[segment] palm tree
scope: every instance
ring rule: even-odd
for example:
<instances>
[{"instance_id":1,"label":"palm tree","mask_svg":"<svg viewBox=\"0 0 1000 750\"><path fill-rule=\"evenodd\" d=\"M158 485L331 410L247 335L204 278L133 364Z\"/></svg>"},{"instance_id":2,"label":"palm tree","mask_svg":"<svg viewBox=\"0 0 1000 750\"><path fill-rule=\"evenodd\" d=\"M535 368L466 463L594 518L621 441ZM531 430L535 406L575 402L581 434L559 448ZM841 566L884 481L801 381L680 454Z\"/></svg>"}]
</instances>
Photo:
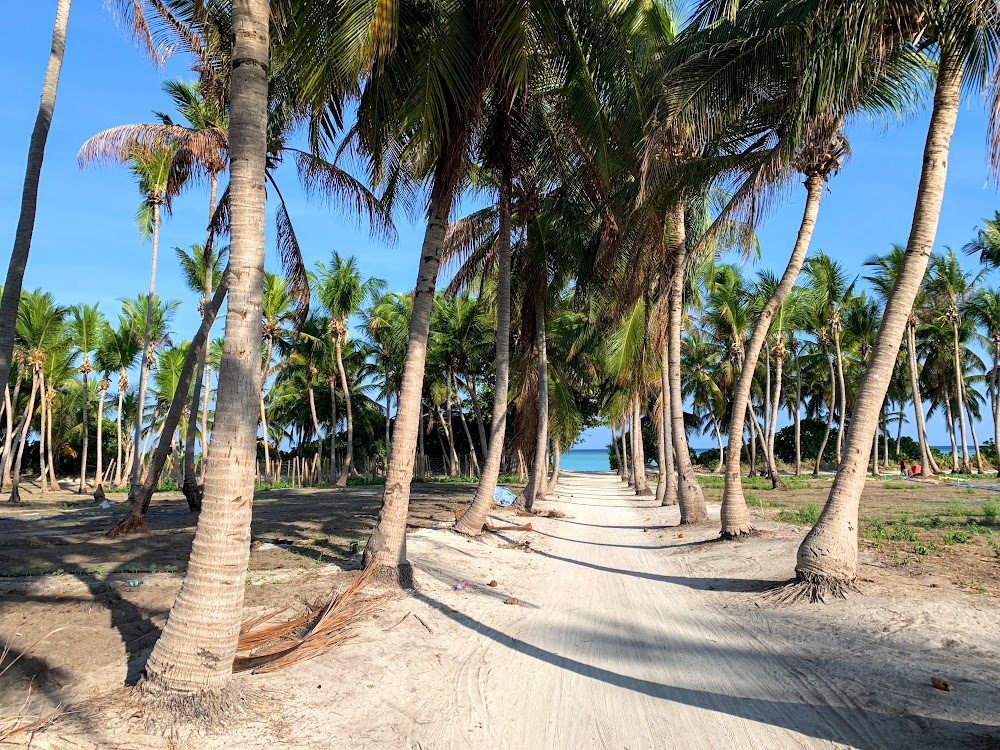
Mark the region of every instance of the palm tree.
<instances>
[{"instance_id":1,"label":"palm tree","mask_svg":"<svg viewBox=\"0 0 1000 750\"><path fill-rule=\"evenodd\" d=\"M354 257L344 258L334 251L331 265L328 269L322 262L317 263L315 276L319 300L329 315L328 334L335 344L336 360L345 402L347 429L347 445L346 454L336 486L346 486L349 474L353 468L354 438L354 428L351 395L343 362L342 349L349 333L348 323L351 316L357 314L366 303L375 301L386 288L385 280L370 278L363 280Z\"/></svg>"},{"instance_id":2,"label":"palm tree","mask_svg":"<svg viewBox=\"0 0 1000 750\"><path fill-rule=\"evenodd\" d=\"M273 367L273 359L276 349L283 348L288 344L291 328L296 318L296 303L294 293L290 286L281 276L265 271L262 298L262 329L263 341L262 370L258 397L259 401L259 414L262 432L265 464L264 471L266 477L272 477L270 456L267 413L264 395L268 380L274 372Z\"/></svg>"},{"instance_id":3,"label":"palm tree","mask_svg":"<svg viewBox=\"0 0 1000 750\"><path fill-rule=\"evenodd\" d=\"M78 494L86 494L86 471L88 455L89 426L88 409L90 392L88 378L93 369L90 357L100 346L100 335L107 324L97 305L90 306L82 304L72 308L68 331L74 352L74 356L80 356L82 361L78 367L83 379L82 394L82 443L81 466ZM100 484L100 473L95 479L95 486ZM98 435L101 429L100 414L98 420Z\"/></svg>"},{"instance_id":4,"label":"palm tree","mask_svg":"<svg viewBox=\"0 0 1000 750\"><path fill-rule=\"evenodd\" d=\"M209 374L207 366L208 347L203 347L194 384L185 440L184 473L182 489L190 504L192 499L200 502L195 470L195 455L194 444L197 436L199 410L201 416L202 476L208 452L208 430ZM188 288L201 295L200 306L201 316L205 317L213 293L219 284L228 248L222 247L216 250L211 247L193 245L189 254L180 248L174 248Z\"/></svg>"},{"instance_id":5,"label":"palm tree","mask_svg":"<svg viewBox=\"0 0 1000 750\"><path fill-rule=\"evenodd\" d=\"M24 294L19 308L17 324L17 346L21 356L30 367L32 379L31 390L19 428L16 457L13 464L12 483L10 502L20 502L19 484L22 460L35 408L36 398L42 398L39 431L43 471L40 478L43 490L45 486L44 449L46 430L46 412L44 403L48 395L44 378L46 363L63 342L65 317L68 312L66 308L57 305L51 294L36 290Z\"/></svg>"},{"instance_id":6,"label":"palm tree","mask_svg":"<svg viewBox=\"0 0 1000 750\"><path fill-rule=\"evenodd\" d=\"M123 474L123 431L124 401L129 389L128 371L134 366L142 352L137 337L133 335L129 320L123 315L117 327L106 326L100 338L100 346L96 354L95 363L103 375L101 389L105 394L109 386L103 385L113 371L118 373L118 386L116 415L117 455L114 478L114 486L121 486ZM98 435L98 483L102 474L101 435L99 430ZM99 412L103 410L103 396L99 406Z\"/></svg>"},{"instance_id":7,"label":"palm tree","mask_svg":"<svg viewBox=\"0 0 1000 750\"><path fill-rule=\"evenodd\" d=\"M989 341L992 358L992 365L989 375L989 389L994 419L994 445L1000 445L1000 291L992 289L980 289L968 302L968 313L985 329ZM1000 477L1000 457L996 460L998 475Z\"/></svg>"},{"instance_id":8,"label":"palm tree","mask_svg":"<svg viewBox=\"0 0 1000 750\"><path fill-rule=\"evenodd\" d=\"M7 383L9 379L23 279L30 251L36 213L38 191L47 137L54 113L57 91L65 50L67 30L72 0L57 0L50 52L42 87L41 100L29 143L19 216L11 255L0 301L0 383Z\"/></svg>"},{"instance_id":9,"label":"palm tree","mask_svg":"<svg viewBox=\"0 0 1000 750\"><path fill-rule=\"evenodd\" d=\"M931 454L927 442L923 408L919 384L920 373L917 352L916 332L919 324L918 311L925 307L920 299L922 289L918 294L907 320L906 335L907 361L910 384L910 394L914 406L917 435L921 453L921 474L925 477L932 476ZM888 300L905 257L905 248L895 243L885 255L871 257L865 261L865 266L876 269L873 275L864 277L872 286L884 306Z\"/></svg>"},{"instance_id":10,"label":"palm tree","mask_svg":"<svg viewBox=\"0 0 1000 750\"><path fill-rule=\"evenodd\" d=\"M267 0L237 0L232 11L235 34L234 59L242 62L232 69L230 136L231 166L230 196L231 214L230 285L224 350L219 377L214 438L218 445L207 473L203 504L185 580L146 665L145 678L153 691L184 696L189 703L216 693L229 682L240 629L245 576L250 548L250 524L254 482L254 464L261 338L265 209L264 180L267 147L269 35L270 5Z\"/></svg>"},{"instance_id":11,"label":"palm tree","mask_svg":"<svg viewBox=\"0 0 1000 750\"><path fill-rule=\"evenodd\" d=\"M839 122L831 118L823 118L815 123L807 135L794 163L796 170L805 176L806 203L798 234L784 271L760 313L743 357L742 366L734 394L729 426L726 471L721 510L722 536L726 538L736 538L753 531L749 519L749 512L743 495L740 469L745 412L750 400L752 383L761 349L771 329L772 321L794 285L807 254L818 214L820 202L825 183L838 172L847 150L845 140L838 130Z\"/></svg>"},{"instance_id":12,"label":"palm tree","mask_svg":"<svg viewBox=\"0 0 1000 750\"><path fill-rule=\"evenodd\" d=\"M382 391L381 396L384 400L385 438L385 448L388 456L391 448L391 398L398 393L405 354L411 309L409 296L396 293L387 293L362 312L365 333L378 364L382 378Z\"/></svg>"},{"instance_id":13,"label":"palm tree","mask_svg":"<svg viewBox=\"0 0 1000 750\"><path fill-rule=\"evenodd\" d=\"M924 48L934 47L937 52L936 87L912 227L902 267L886 305L873 353L859 386L845 452L821 517L800 546L795 572L807 595L814 597L842 594L856 579L858 506L865 479L865 466L887 389L895 367L900 343L925 272L935 236L944 192L949 147L957 118L966 70L970 70L969 87L995 81L996 57L992 54L1000 38L1000 26L992 3L985 0L972 0L962 3L922 4L920 26L907 26L904 19L878 19L869 26L878 41ZM903 29L909 33L909 38L900 38Z\"/></svg>"}]
</instances>

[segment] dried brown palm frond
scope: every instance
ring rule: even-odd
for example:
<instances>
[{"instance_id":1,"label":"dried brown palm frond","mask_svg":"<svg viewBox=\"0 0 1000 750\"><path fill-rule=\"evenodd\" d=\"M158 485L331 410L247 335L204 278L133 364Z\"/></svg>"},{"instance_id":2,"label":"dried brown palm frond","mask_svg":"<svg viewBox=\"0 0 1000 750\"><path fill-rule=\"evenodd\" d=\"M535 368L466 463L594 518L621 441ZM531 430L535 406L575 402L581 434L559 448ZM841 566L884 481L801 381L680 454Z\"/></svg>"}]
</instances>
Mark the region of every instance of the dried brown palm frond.
<instances>
[{"instance_id":1,"label":"dried brown palm frond","mask_svg":"<svg viewBox=\"0 0 1000 750\"><path fill-rule=\"evenodd\" d=\"M259 629L255 626L274 618L278 613L265 615L250 621L241 628L237 652L251 652L245 656L238 656L234 663L234 672L249 671L260 673L274 671L319 656L352 636L350 628L360 618L380 604L379 598L360 600L357 596L373 578L374 569L370 569L357 578L349 587L324 604L317 605L301 615L283 623Z\"/></svg>"},{"instance_id":2,"label":"dried brown palm frond","mask_svg":"<svg viewBox=\"0 0 1000 750\"><path fill-rule=\"evenodd\" d=\"M201 164L224 165L228 148L228 133L222 128L191 129L179 125L156 123L142 124L128 124L106 129L87 140L82 146L78 155L78 163L82 169L94 164L126 163L138 150L168 147L185 154L186 158Z\"/></svg>"}]
</instances>

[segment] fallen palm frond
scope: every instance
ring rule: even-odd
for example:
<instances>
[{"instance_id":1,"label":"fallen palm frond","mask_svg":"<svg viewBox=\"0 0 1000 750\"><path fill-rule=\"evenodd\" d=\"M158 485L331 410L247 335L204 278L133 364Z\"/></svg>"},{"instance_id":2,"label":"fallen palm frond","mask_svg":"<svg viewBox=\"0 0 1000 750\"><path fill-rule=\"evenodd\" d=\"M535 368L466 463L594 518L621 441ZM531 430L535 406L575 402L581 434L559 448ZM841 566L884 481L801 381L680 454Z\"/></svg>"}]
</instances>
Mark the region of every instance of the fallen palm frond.
<instances>
[{"instance_id":1,"label":"fallen palm frond","mask_svg":"<svg viewBox=\"0 0 1000 750\"><path fill-rule=\"evenodd\" d=\"M325 604L317 605L301 615L285 622L261 628L257 626L277 616L280 612L271 613L251 620L242 627L237 649L238 653L248 653L234 660L234 672L253 670L254 674L274 671L318 656L351 637L350 627L361 617L379 605L379 599L358 600L357 595L373 578L373 568L357 578L352 585Z\"/></svg>"},{"instance_id":2,"label":"fallen palm frond","mask_svg":"<svg viewBox=\"0 0 1000 750\"><path fill-rule=\"evenodd\" d=\"M21 724L22 718L20 716L14 719L0 721L0 742L4 742L15 735L36 730L41 728L47 724L63 711L63 707L60 706L47 714L29 723Z\"/></svg>"},{"instance_id":3,"label":"fallen palm frond","mask_svg":"<svg viewBox=\"0 0 1000 750\"><path fill-rule=\"evenodd\" d=\"M532 531L533 529L531 523L528 523L521 525L494 526L488 523L484 525L484 531L491 533L498 533L502 531Z\"/></svg>"}]
</instances>

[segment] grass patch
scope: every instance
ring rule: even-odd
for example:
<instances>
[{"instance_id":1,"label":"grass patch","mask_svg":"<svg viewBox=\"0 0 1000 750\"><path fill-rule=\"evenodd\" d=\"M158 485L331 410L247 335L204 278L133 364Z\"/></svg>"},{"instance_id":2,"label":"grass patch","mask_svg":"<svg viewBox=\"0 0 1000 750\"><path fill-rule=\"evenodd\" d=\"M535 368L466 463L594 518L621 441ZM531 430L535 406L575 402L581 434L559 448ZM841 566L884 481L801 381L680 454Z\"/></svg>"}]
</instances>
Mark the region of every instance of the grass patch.
<instances>
[{"instance_id":1,"label":"grass patch","mask_svg":"<svg viewBox=\"0 0 1000 750\"><path fill-rule=\"evenodd\" d=\"M778 519L783 522L792 524L811 525L815 524L818 520L821 512L820 506L814 503L810 503L797 510L783 510L778 514Z\"/></svg>"}]
</instances>

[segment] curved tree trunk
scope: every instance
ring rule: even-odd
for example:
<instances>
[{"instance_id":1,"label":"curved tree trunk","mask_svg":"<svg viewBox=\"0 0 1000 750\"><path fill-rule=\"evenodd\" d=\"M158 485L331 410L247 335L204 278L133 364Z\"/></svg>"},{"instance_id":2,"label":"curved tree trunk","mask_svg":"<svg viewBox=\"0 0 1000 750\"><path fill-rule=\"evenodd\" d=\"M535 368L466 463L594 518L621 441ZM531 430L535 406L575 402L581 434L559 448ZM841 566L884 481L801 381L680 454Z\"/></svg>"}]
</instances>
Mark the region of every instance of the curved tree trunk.
<instances>
[{"instance_id":1,"label":"curved tree trunk","mask_svg":"<svg viewBox=\"0 0 1000 750\"><path fill-rule=\"evenodd\" d=\"M956 312L952 322L953 332L953 358L955 370L956 400L959 422L962 453L960 472L964 474L970 473L970 467L969 463L970 455L968 445L964 377L961 360L958 321Z\"/></svg>"},{"instance_id":2,"label":"curved tree trunk","mask_svg":"<svg viewBox=\"0 0 1000 750\"><path fill-rule=\"evenodd\" d=\"M146 305L146 317L135 420L133 442L137 449L134 453L130 476L130 498L137 490L140 484L143 453L139 448L141 444L141 436L144 406L149 374L152 363L152 343L151 339L159 235L160 215L160 205L154 201L150 284Z\"/></svg>"},{"instance_id":3,"label":"curved tree trunk","mask_svg":"<svg viewBox=\"0 0 1000 750\"><path fill-rule=\"evenodd\" d=\"M915 335L916 321L909 317L906 331L907 347L907 353L910 375L911 396L913 400L917 433L921 454L921 474L925 477L932 476L929 447L927 442L922 403L919 385Z\"/></svg>"},{"instance_id":4,"label":"curved tree trunk","mask_svg":"<svg viewBox=\"0 0 1000 750\"><path fill-rule=\"evenodd\" d=\"M209 333L228 290L228 273L224 273L211 301L205 308L200 326L189 346L178 380L174 395L161 428L161 435L173 435L181 420L187 402L186 395L189 391L196 364L201 362L201 351L208 347ZM167 458L171 451L171 444L163 437L157 442L150 466L142 485L135 494L128 515L108 532L109 537L118 537L136 533L148 533L145 517ZM194 513L200 512L202 505L202 492L197 486L194 496L186 496L190 511Z\"/></svg>"},{"instance_id":5,"label":"curved tree trunk","mask_svg":"<svg viewBox=\"0 0 1000 750\"><path fill-rule=\"evenodd\" d=\"M634 424L637 428L633 430L634 449L635 483L635 495L646 496L652 495L646 473L645 447L643 440L641 419L642 415L641 403L643 399L637 395L634 404Z\"/></svg>"},{"instance_id":6,"label":"curved tree trunk","mask_svg":"<svg viewBox=\"0 0 1000 750\"><path fill-rule=\"evenodd\" d=\"M666 488L666 452L664 442L665 429L664 428L664 421L661 414L661 419L657 420L657 482L655 492L656 502L661 505L663 504L664 493Z\"/></svg>"},{"instance_id":7,"label":"curved tree trunk","mask_svg":"<svg viewBox=\"0 0 1000 750\"><path fill-rule=\"evenodd\" d=\"M951 447L951 453L952 473L957 473L959 469L959 457L955 426L955 421L952 407L950 390L945 389L944 396L946 420Z\"/></svg>"},{"instance_id":8,"label":"curved tree trunk","mask_svg":"<svg viewBox=\"0 0 1000 750\"><path fill-rule=\"evenodd\" d=\"M413 587L412 568L407 559L405 533L417 437L420 427L422 396L429 330L434 293L453 194L451 182L438 174L435 181L414 292L408 342L404 363L393 442L380 514L372 535L366 545L363 558L365 569L375 568L377 578L397 583L404 588Z\"/></svg>"},{"instance_id":9,"label":"curved tree trunk","mask_svg":"<svg viewBox=\"0 0 1000 750\"><path fill-rule=\"evenodd\" d=\"M83 365L81 367L82 377L82 449L81 468L79 480L78 494L86 494L87 488L86 469L87 465L89 442L89 416L88 412L89 400L89 384L88 379L90 363L86 351L84 355Z\"/></svg>"},{"instance_id":10,"label":"curved tree trunk","mask_svg":"<svg viewBox=\"0 0 1000 750\"><path fill-rule=\"evenodd\" d=\"M504 185L500 192L500 226L497 241L497 307L496 386L493 391L493 420L490 426L490 441L476 493L475 499L455 525L455 529L464 534L479 534L492 507L503 458L504 437L507 431L507 393L510 382L510 197L509 185ZM610 436L614 440L614 427Z\"/></svg>"},{"instance_id":11,"label":"curved tree trunk","mask_svg":"<svg viewBox=\"0 0 1000 750\"><path fill-rule=\"evenodd\" d=\"M846 386L843 365L843 360L840 336L839 311L837 324L833 326L834 354L834 361L836 366L838 414L838 432L836 444L837 448L837 460L839 465L842 460L843 452L843 441L845 436L846 414L847 409L846 398Z\"/></svg>"},{"instance_id":12,"label":"curved tree trunk","mask_svg":"<svg viewBox=\"0 0 1000 750\"><path fill-rule=\"evenodd\" d=\"M735 538L753 531L742 487L741 474L741 459L746 410L750 405L752 383L761 350L770 330L772 320L793 286L806 256L815 226L822 194L823 180L818 176L810 176L805 182L807 194L805 208L795 244L779 283L762 310L747 346L732 402L726 457L726 468L721 511L722 537Z\"/></svg>"},{"instance_id":13,"label":"curved tree trunk","mask_svg":"<svg viewBox=\"0 0 1000 750\"><path fill-rule=\"evenodd\" d=\"M39 400L40 404L39 427L39 452L40 470L38 479L41 492L45 494L48 490L47 478L48 474L47 459L48 453L46 449L48 433L47 429L48 391L43 371L39 373Z\"/></svg>"},{"instance_id":14,"label":"curved tree trunk","mask_svg":"<svg viewBox=\"0 0 1000 750\"><path fill-rule=\"evenodd\" d=\"M561 449L560 441L557 439L553 439L552 444L552 465L553 467L552 474L548 482L546 494L551 494L555 492L557 487L560 471Z\"/></svg>"},{"instance_id":15,"label":"curved tree trunk","mask_svg":"<svg viewBox=\"0 0 1000 750\"><path fill-rule=\"evenodd\" d=\"M620 443L623 460L623 468L622 481L631 485L630 454L627 448L626 433L627 425L625 416L623 417L621 427Z\"/></svg>"},{"instance_id":16,"label":"curved tree trunk","mask_svg":"<svg viewBox=\"0 0 1000 750\"><path fill-rule=\"evenodd\" d=\"M782 387L782 383L784 356L784 347L780 338L775 353L775 375L774 392L771 406L772 410L769 422L767 440L767 452L769 464L769 472L772 483L772 489L787 489L779 476L774 453L774 447L776 431L776 422L778 417Z\"/></svg>"},{"instance_id":17,"label":"curved tree trunk","mask_svg":"<svg viewBox=\"0 0 1000 750\"><path fill-rule=\"evenodd\" d=\"M254 489L257 397L261 383L260 362L265 216L264 174L265 170L269 45L269 4L267 0L235 0L232 10L235 38L230 131L231 171L230 191L231 213L230 288L223 355L220 369L212 464L206 475L204 501L185 578L161 635L145 666L145 689L176 696L191 710L199 712L226 711L218 694L230 681L241 621L246 571L250 548L250 525Z\"/></svg>"},{"instance_id":18,"label":"curved tree trunk","mask_svg":"<svg viewBox=\"0 0 1000 750\"><path fill-rule=\"evenodd\" d=\"M611 441L611 446L615 456L617 464L617 468L616 473L621 477L625 470L622 456L618 441L617 427L613 419L609 419L609 424L611 431L612 440ZM661 427L661 437L662 435L662 425Z\"/></svg>"},{"instance_id":19,"label":"curved tree trunk","mask_svg":"<svg viewBox=\"0 0 1000 750\"><path fill-rule=\"evenodd\" d=\"M107 394L110 384L106 374L100 382L100 395L98 403L96 440L96 462L95 485L95 495L103 495L103 481L104 477L103 454L103 417Z\"/></svg>"},{"instance_id":20,"label":"curved tree trunk","mask_svg":"<svg viewBox=\"0 0 1000 750\"><path fill-rule=\"evenodd\" d=\"M123 444L124 440L123 423L123 407L124 397L128 389L128 380L126 371L122 369L119 374L117 405L116 424L117 442L117 456L115 470L114 486L119 488L122 484L123 478Z\"/></svg>"},{"instance_id":21,"label":"curved tree trunk","mask_svg":"<svg viewBox=\"0 0 1000 750\"><path fill-rule=\"evenodd\" d=\"M49 384L48 393L46 404L46 414L47 418L46 429L46 440L48 456L48 461L49 477L52 488L57 491L60 489L54 466L54 450L52 433L53 431L52 422L53 420L52 415L55 397L56 396L54 385Z\"/></svg>"},{"instance_id":22,"label":"curved tree trunk","mask_svg":"<svg viewBox=\"0 0 1000 750\"><path fill-rule=\"evenodd\" d=\"M535 330L537 353L537 380L538 384L536 445L532 478L528 485L518 498L514 506L528 511L532 511L534 501L540 496L544 497L548 476L546 454L548 439L548 371L546 329L546 287L536 290Z\"/></svg>"},{"instance_id":23,"label":"curved tree trunk","mask_svg":"<svg viewBox=\"0 0 1000 750\"><path fill-rule=\"evenodd\" d=\"M723 472L724 464L724 446L719 422L713 413L711 420L712 425L717 441L719 453L719 458L714 473L718 474Z\"/></svg>"},{"instance_id":24,"label":"curved tree trunk","mask_svg":"<svg viewBox=\"0 0 1000 750\"><path fill-rule=\"evenodd\" d=\"M970 416L969 424L976 463L976 474L983 474L984 472L978 439L975 428L975 422Z\"/></svg>"},{"instance_id":25,"label":"curved tree trunk","mask_svg":"<svg viewBox=\"0 0 1000 750\"><path fill-rule=\"evenodd\" d=\"M795 403L794 426L795 456L795 476L800 476L802 472L801 449L801 368L799 358L799 349L796 345L793 352L796 374L796 386Z\"/></svg>"},{"instance_id":26,"label":"curved tree trunk","mask_svg":"<svg viewBox=\"0 0 1000 750\"><path fill-rule=\"evenodd\" d=\"M3 458L0 464L0 491L6 488L10 471L12 443L14 430L13 415L13 406L11 398L9 385L4 385L4 400L6 424L4 443Z\"/></svg>"},{"instance_id":27,"label":"curved tree trunk","mask_svg":"<svg viewBox=\"0 0 1000 750\"><path fill-rule=\"evenodd\" d=\"M200 504L200 495L195 467L195 444L197 437L199 411L201 407L202 387L209 356L209 346L203 346L194 382L185 440L184 471L182 490L190 506L193 498ZM211 302L213 282L213 257L211 235L206 243L203 259L205 274L202 302L202 318L207 314L207 307ZM214 212L217 179L216 175L211 174L210 208L210 223ZM207 431L203 414L202 435L202 457L203 467L207 452Z\"/></svg>"},{"instance_id":28,"label":"curved tree trunk","mask_svg":"<svg viewBox=\"0 0 1000 750\"><path fill-rule=\"evenodd\" d=\"M353 467L353 443L354 427L351 394L343 362L341 342L338 337L335 343L337 365L341 384L341 388L344 395L347 427L347 442L345 459L336 483L340 487L346 486L348 478ZM331 457L334 451L331 447Z\"/></svg>"},{"instance_id":29,"label":"curved tree trunk","mask_svg":"<svg viewBox=\"0 0 1000 750\"><path fill-rule=\"evenodd\" d=\"M33 370L32 379L32 386L18 440L17 451L12 473L12 487L9 501L13 503L20 502L19 488L22 460L27 437L38 391L38 373Z\"/></svg>"},{"instance_id":30,"label":"curved tree trunk","mask_svg":"<svg viewBox=\"0 0 1000 750\"><path fill-rule=\"evenodd\" d=\"M315 396L313 384L314 375L310 372L307 390L308 396L308 400L312 422L312 428L317 440L319 465L322 465L323 445L323 437L320 428L315 405Z\"/></svg>"},{"instance_id":31,"label":"curved tree trunk","mask_svg":"<svg viewBox=\"0 0 1000 750\"><path fill-rule=\"evenodd\" d=\"M681 525L706 522L708 518L704 495L693 468L688 447L683 408L681 364L681 335L683 322L684 288L687 262L684 203L678 203L673 207L672 224L673 233L672 268L669 291L667 339L671 427L678 472L678 495L681 513Z\"/></svg>"},{"instance_id":32,"label":"curved tree trunk","mask_svg":"<svg viewBox=\"0 0 1000 750\"><path fill-rule=\"evenodd\" d=\"M471 468L477 476L480 474L480 467L477 454L467 419L464 412L462 400L458 392L456 382L456 398L459 417L470 449Z\"/></svg>"},{"instance_id":33,"label":"curved tree trunk","mask_svg":"<svg viewBox=\"0 0 1000 750\"><path fill-rule=\"evenodd\" d=\"M957 118L962 87L963 59L945 53L939 63L936 91L925 150L912 227L902 267L888 299L869 365L863 375L853 413L845 456L834 479L829 498L818 521L799 547L796 569L798 579L806 583L813 597L822 597L825 593L842 594L845 586L853 583L857 575L858 507L865 480L866 449L872 438L897 358L900 345L913 303L923 278L935 238L945 186L949 146Z\"/></svg>"},{"instance_id":34,"label":"curved tree trunk","mask_svg":"<svg viewBox=\"0 0 1000 750\"><path fill-rule=\"evenodd\" d=\"M831 388L827 419L823 440L818 451L813 473L814 476L818 475L832 429L836 397L835 373L832 361L827 355L827 359L829 370Z\"/></svg>"},{"instance_id":35,"label":"curved tree trunk","mask_svg":"<svg viewBox=\"0 0 1000 750\"><path fill-rule=\"evenodd\" d=\"M472 405L476 423L480 444L480 448L485 460L488 450L488 441L482 416L481 408L478 401L478 391L475 378L468 373L465 373L465 380Z\"/></svg>"},{"instance_id":36,"label":"curved tree trunk","mask_svg":"<svg viewBox=\"0 0 1000 750\"><path fill-rule=\"evenodd\" d=\"M669 365L666 345L665 343L662 350L660 371L661 389L663 393L662 420L664 459L664 489L660 501L662 506L672 506L678 504L678 495L674 445L672 437L672 428L670 395Z\"/></svg>"},{"instance_id":37,"label":"curved tree trunk","mask_svg":"<svg viewBox=\"0 0 1000 750\"><path fill-rule=\"evenodd\" d=\"M43 83L39 107L29 143L19 216L6 277L0 297L0 383L8 383L12 361L18 305L20 300L23 279L29 255L35 221L39 184L47 138L54 112L58 85L64 56L71 0L57 0L50 52Z\"/></svg>"}]
</instances>

